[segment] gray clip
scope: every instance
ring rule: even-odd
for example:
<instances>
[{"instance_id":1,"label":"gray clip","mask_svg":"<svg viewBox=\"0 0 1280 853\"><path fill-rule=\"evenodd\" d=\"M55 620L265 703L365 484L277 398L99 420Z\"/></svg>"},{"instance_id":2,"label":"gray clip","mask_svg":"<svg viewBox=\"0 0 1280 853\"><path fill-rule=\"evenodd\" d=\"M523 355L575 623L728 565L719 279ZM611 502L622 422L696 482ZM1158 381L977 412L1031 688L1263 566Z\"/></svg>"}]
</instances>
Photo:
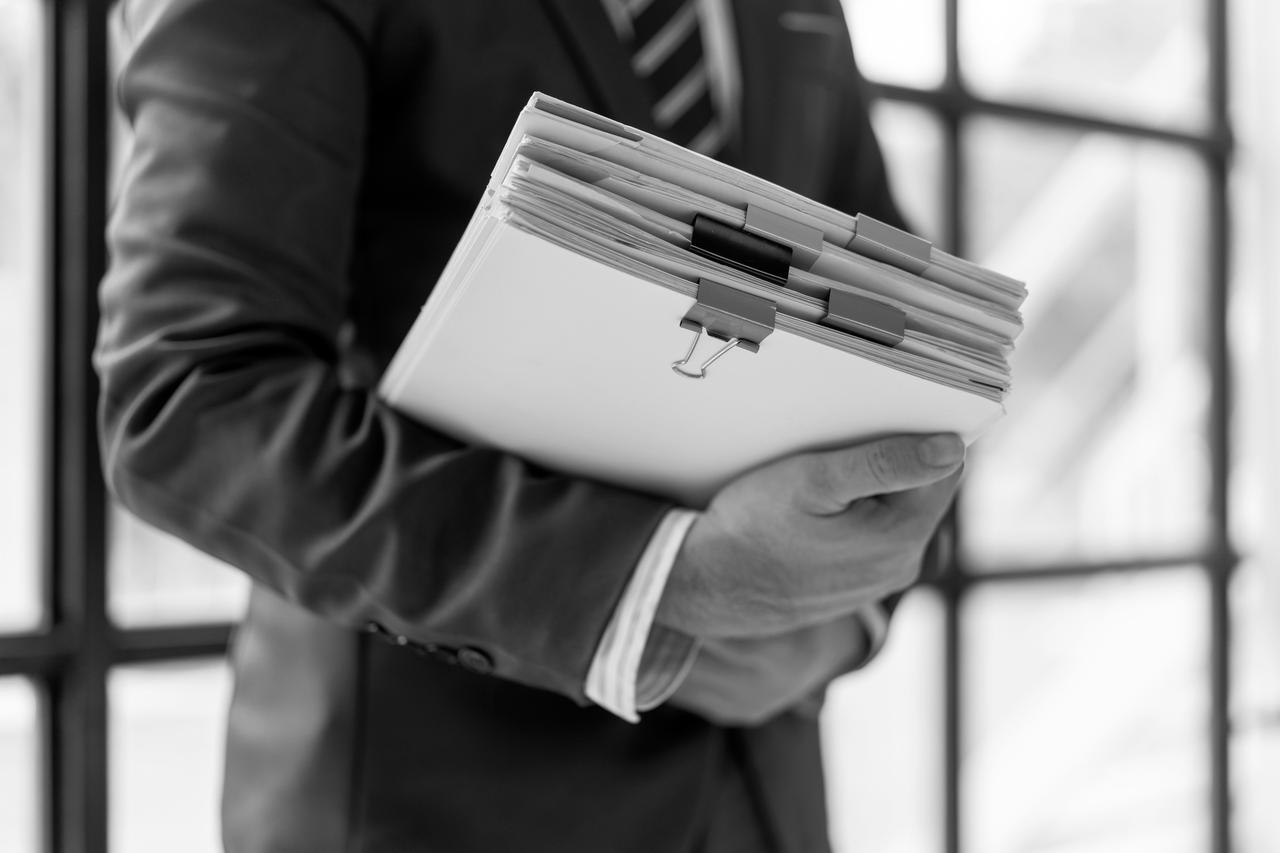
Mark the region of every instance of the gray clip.
<instances>
[{"instance_id":1,"label":"gray clip","mask_svg":"<svg viewBox=\"0 0 1280 853\"><path fill-rule=\"evenodd\" d=\"M801 224L776 213L771 212L753 204L748 204L743 227L746 231L792 248L792 264L804 270L810 270L817 261L822 252L824 233L817 228Z\"/></svg>"},{"instance_id":2,"label":"gray clip","mask_svg":"<svg viewBox=\"0 0 1280 853\"><path fill-rule=\"evenodd\" d=\"M864 338L889 346L896 346L904 340L906 328L906 313L902 310L870 298L842 291L832 290L829 295L827 316L823 319L826 323Z\"/></svg>"},{"instance_id":3,"label":"gray clip","mask_svg":"<svg viewBox=\"0 0 1280 853\"><path fill-rule=\"evenodd\" d=\"M737 346L750 352L758 352L760 344L775 329L776 305L770 300L740 291L721 283L699 279L697 300L680 322L681 327L696 333L685 356L671 364L672 370L683 377L697 379L705 378L708 367ZM694 370L686 369L705 335L727 342Z\"/></svg>"},{"instance_id":4,"label":"gray clip","mask_svg":"<svg viewBox=\"0 0 1280 853\"><path fill-rule=\"evenodd\" d=\"M932 264L932 242L859 213L856 218L854 236L846 248L864 255L919 275Z\"/></svg>"}]
</instances>

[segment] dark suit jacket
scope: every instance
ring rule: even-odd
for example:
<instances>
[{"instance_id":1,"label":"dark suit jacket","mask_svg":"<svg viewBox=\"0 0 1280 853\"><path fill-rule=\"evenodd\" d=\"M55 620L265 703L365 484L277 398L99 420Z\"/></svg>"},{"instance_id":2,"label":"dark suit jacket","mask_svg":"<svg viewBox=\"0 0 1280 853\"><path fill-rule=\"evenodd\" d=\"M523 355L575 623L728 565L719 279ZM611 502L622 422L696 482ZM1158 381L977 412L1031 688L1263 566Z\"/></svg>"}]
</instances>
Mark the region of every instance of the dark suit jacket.
<instances>
[{"instance_id":1,"label":"dark suit jacket","mask_svg":"<svg viewBox=\"0 0 1280 853\"><path fill-rule=\"evenodd\" d=\"M639 126L649 126L649 106L595 0L125 0L121 20L131 46L117 88L134 136L110 227L111 269L103 285L99 350L103 454L110 487L136 514L242 569L258 582L235 646L236 692L230 722L224 814L226 844L233 851L675 851L696 844L724 769L743 773L783 850L826 848L818 737L813 716L792 712L751 731L727 731L677 709L658 709L634 727L586 703L581 691L598 639L649 536L668 506L650 496L559 475L498 452L464 446L386 409L369 391L415 316L467 221L516 113L535 88ZM742 132L724 157L737 165L841 208L896 221L836 0L735 0L743 77Z\"/></svg>"}]
</instances>

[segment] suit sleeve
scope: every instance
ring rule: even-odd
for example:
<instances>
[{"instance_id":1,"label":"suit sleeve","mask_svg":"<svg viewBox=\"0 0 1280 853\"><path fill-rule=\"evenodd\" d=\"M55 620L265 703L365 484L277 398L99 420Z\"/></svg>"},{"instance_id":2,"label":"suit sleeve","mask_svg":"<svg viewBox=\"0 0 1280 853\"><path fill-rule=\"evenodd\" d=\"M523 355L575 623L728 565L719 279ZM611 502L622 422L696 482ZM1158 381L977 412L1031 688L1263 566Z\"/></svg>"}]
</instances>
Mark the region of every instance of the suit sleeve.
<instances>
[{"instance_id":1,"label":"suit sleeve","mask_svg":"<svg viewBox=\"0 0 1280 853\"><path fill-rule=\"evenodd\" d=\"M637 560L668 506L647 496L537 469L509 455L465 446L392 412L366 390L339 382L338 347L350 287L347 274L364 151L367 71L359 28L321 0L142 0L127 6L135 45L118 79L118 93L134 137L109 229L110 268L100 291L102 318L95 362L101 379L100 427L105 472L113 493L137 515L240 568L287 598L344 626L378 628L426 646L475 647L489 654L499 676L582 699L583 684L596 647Z\"/></svg>"}]
</instances>

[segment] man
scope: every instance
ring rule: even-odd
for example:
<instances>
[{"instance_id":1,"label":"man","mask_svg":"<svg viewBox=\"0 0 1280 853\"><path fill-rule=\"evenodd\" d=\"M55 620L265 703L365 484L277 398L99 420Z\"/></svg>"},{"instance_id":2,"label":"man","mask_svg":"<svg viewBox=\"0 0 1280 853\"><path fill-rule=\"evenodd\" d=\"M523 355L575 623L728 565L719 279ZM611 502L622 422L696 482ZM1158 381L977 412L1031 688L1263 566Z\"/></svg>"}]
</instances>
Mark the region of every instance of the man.
<instances>
[{"instance_id":1,"label":"man","mask_svg":"<svg viewBox=\"0 0 1280 853\"><path fill-rule=\"evenodd\" d=\"M131 46L118 91L135 136L112 221L98 356L105 469L114 492L139 515L246 571L258 582L233 651L236 692L229 726L223 837L229 851L809 851L827 849L816 714L827 682L868 659L884 634L884 600L913 581L925 543L953 494L963 449L953 437L903 437L781 460L731 482L706 508L676 508L652 497L543 470L504 453L461 445L386 408L371 392L462 232L517 111L535 89L680 139L831 205L897 222L836 0L697 0L695 40L682 2L566 0L125 0L120 23ZM706 55L681 73L661 71L666 60L693 56L691 43Z\"/></svg>"}]
</instances>

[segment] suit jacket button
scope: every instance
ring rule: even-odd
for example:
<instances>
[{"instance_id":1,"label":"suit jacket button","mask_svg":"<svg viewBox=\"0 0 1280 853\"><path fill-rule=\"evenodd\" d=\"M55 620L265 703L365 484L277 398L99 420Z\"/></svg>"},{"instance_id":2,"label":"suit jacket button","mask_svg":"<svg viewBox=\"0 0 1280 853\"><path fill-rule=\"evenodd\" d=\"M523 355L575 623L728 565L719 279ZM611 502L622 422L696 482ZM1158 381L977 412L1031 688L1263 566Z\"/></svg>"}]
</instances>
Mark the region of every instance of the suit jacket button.
<instances>
[{"instance_id":1,"label":"suit jacket button","mask_svg":"<svg viewBox=\"0 0 1280 853\"><path fill-rule=\"evenodd\" d=\"M495 667L492 658L485 652L473 647L464 647L459 650L457 655L458 663L466 670L479 674L490 674Z\"/></svg>"}]
</instances>

